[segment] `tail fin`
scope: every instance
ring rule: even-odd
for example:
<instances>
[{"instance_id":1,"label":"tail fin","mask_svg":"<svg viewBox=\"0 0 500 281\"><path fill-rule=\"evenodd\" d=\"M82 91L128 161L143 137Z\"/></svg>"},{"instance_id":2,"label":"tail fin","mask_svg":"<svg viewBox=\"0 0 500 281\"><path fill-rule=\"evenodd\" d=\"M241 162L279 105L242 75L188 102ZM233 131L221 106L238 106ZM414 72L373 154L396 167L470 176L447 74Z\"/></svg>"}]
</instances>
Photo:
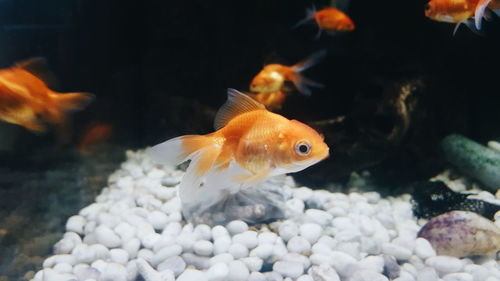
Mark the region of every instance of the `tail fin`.
<instances>
[{"instance_id":1,"label":"tail fin","mask_svg":"<svg viewBox=\"0 0 500 281\"><path fill-rule=\"evenodd\" d=\"M491 0L479 0L479 1L476 7L475 12L474 21L475 19L475 27L478 29L476 30L480 30L482 26L482 20L485 15L485 11Z\"/></svg>"},{"instance_id":2,"label":"tail fin","mask_svg":"<svg viewBox=\"0 0 500 281\"><path fill-rule=\"evenodd\" d=\"M311 96L311 91L309 88L310 86L314 87L323 88L324 86L322 84L309 79L301 75L300 71L301 72L315 65L325 57L327 53L324 49L313 54L304 60L296 64L291 68L294 74L291 80L294 84L297 89L303 94L307 96Z\"/></svg>"},{"instance_id":3,"label":"tail fin","mask_svg":"<svg viewBox=\"0 0 500 281\"><path fill-rule=\"evenodd\" d=\"M307 8L306 11L306 17L298 22L294 25L293 25L291 29L294 29L300 26L305 24L309 21L314 18L314 16L317 11L314 5L312 8Z\"/></svg>"},{"instance_id":4,"label":"tail fin","mask_svg":"<svg viewBox=\"0 0 500 281\"><path fill-rule=\"evenodd\" d=\"M56 104L57 108L64 112L69 112L81 110L85 108L95 97L93 94L85 93L66 93L64 94L50 94Z\"/></svg>"},{"instance_id":5,"label":"tail fin","mask_svg":"<svg viewBox=\"0 0 500 281\"><path fill-rule=\"evenodd\" d=\"M213 137L200 135L188 135L177 137L155 146L149 151L150 156L159 163L173 165L175 165L191 159L191 162L182 180L179 190L179 195L183 204L189 204L199 202L202 198L193 198L194 194L198 194L197 192L203 180L207 174L212 168L221 152L222 148L220 144L215 143Z\"/></svg>"}]
</instances>

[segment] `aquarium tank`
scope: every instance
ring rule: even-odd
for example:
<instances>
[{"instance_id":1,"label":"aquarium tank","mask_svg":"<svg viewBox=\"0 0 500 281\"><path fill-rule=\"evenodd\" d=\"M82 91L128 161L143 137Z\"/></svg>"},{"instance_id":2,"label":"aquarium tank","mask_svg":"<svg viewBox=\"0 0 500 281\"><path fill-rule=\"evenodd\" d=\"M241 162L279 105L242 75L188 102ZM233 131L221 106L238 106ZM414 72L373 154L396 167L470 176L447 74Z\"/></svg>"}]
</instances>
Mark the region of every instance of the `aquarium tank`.
<instances>
[{"instance_id":1,"label":"aquarium tank","mask_svg":"<svg viewBox=\"0 0 500 281\"><path fill-rule=\"evenodd\" d=\"M182 1L0 0L0 281L500 281L500 95L499 88L500 0L418 0L392 1L328 0Z\"/></svg>"}]
</instances>

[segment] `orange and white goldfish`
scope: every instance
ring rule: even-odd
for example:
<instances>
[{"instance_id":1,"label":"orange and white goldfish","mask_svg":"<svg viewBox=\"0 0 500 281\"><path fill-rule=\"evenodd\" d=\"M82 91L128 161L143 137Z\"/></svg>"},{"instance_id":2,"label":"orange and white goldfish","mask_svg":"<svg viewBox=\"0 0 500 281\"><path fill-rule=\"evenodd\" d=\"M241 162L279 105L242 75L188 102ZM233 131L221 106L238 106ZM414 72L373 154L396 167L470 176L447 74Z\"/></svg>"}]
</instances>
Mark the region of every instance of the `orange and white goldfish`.
<instances>
[{"instance_id":1,"label":"orange and white goldfish","mask_svg":"<svg viewBox=\"0 0 500 281\"><path fill-rule=\"evenodd\" d=\"M34 58L16 64L10 68L0 69L0 120L22 126L31 131L42 132L47 131L44 122L58 125L62 125L65 121L65 116L67 112L83 109L93 99L93 95L85 93L60 93L53 91L47 87L46 83L38 77L31 71L35 69L40 69L39 65L45 64L44 60L40 58Z\"/></svg>"},{"instance_id":2,"label":"orange and white goldfish","mask_svg":"<svg viewBox=\"0 0 500 281\"><path fill-rule=\"evenodd\" d=\"M323 30L328 33L333 34L341 32L348 32L353 31L355 27L354 23L348 15L338 9L331 7L324 8L317 11L314 7L311 9L306 9L306 17L292 27L295 28L306 23L311 20L315 21L319 29L316 38L320 37Z\"/></svg>"},{"instance_id":3,"label":"orange and white goldfish","mask_svg":"<svg viewBox=\"0 0 500 281\"><path fill-rule=\"evenodd\" d=\"M455 32L461 24L465 24L472 30L480 30L481 28L482 19L487 17L486 10L488 7L495 10L499 8L500 1L494 0L430 0L425 7L425 15L429 18L436 21L452 23L456 23ZM472 18L474 18L474 25L472 22Z\"/></svg>"},{"instance_id":4,"label":"orange and white goldfish","mask_svg":"<svg viewBox=\"0 0 500 281\"><path fill-rule=\"evenodd\" d=\"M179 187L179 195L183 205L195 205L203 202L207 204L218 202L225 191L229 190L233 191L259 183L269 177L300 171L326 158L329 154L329 147L323 142L323 137L310 127L296 120L290 120L282 116L266 110L263 105L246 95L233 89L228 89L228 99L218 112L215 119L214 124L216 131L206 135L187 135L174 138L150 148L150 155L160 163L171 165L179 164L187 160L191 161Z\"/></svg>"},{"instance_id":5,"label":"orange and white goldfish","mask_svg":"<svg viewBox=\"0 0 500 281\"><path fill-rule=\"evenodd\" d=\"M271 111L278 110L282 109L282 106L286 98L286 94L283 91L279 90L280 91L272 92L265 92L254 94L249 94L251 97L260 103L264 105L267 109Z\"/></svg>"},{"instance_id":6,"label":"orange and white goldfish","mask_svg":"<svg viewBox=\"0 0 500 281\"><path fill-rule=\"evenodd\" d=\"M292 82L301 93L308 96L311 95L311 90L307 87L311 86L318 87L323 87L323 85L313 81L301 75L301 72L313 66L326 56L326 51L322 50L313 54L304 60L292 66L288 66L280 64L267 64L253 79L249 87L251 92L264 93L277 92L283 90L286 81Z\"/></svg>"}]
</instances>

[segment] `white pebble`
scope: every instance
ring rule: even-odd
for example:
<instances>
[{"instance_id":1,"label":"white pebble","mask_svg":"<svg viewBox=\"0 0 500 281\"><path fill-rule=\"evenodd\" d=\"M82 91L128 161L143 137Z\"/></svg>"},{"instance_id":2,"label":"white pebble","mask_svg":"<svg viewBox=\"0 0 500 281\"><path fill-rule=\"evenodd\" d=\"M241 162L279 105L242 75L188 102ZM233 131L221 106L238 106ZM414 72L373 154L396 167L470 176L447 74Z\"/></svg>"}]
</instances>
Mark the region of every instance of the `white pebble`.
<instances>
[{"instance_id":1,"label":"white pebble","mask_svg":"<svg viewBox=\"0 0 500 281\"><path fill-rule=\"evenodd\" d=\"M77 215L73 215L75 216L71 216L66 223L66 230L80 234L84 234L83 229L86 222L86 220L83 216Z\"/></svg>"},{"instance_id":2,"label":"white pebble","mask_svg":"<svg viewBox=\"0 0 500 281\"><path fill-rule=\"evenodd\" d=\"M307 209L305 213L308 218L313 222L318 224L322 226L325 226L330 225L333 218L333 216L327 212L317 209Z\"/></svg>"},{"instance_id":3,"label":"white pebble","mask_svg":"<svg viewBox=\"0 0 500 281\"><path fill-rule=\"evenodd\" d=\"M277 236L275 233L271 232L262 232L264 233L260 233L258 236L259 245L268 244L273 244L276 242Z\"/></svg>"},{"instance_id":4,"label":"white pebble","mask_svg":"<svg viewBox=\"0 0 500 281\"><path fill-rule=\"evenodd\" d=\"M343 252L337 251L332 251L330 255L331 260L331 264L336 271L340 274L344 276L348 274L351 266L357 262L357 260L351 256Z\"/></svg>"},{"instance_id":5,"label":"white pebble","mask_svg":"<svg viewBox=\"0 0 500 281\"><path fill-rule=\"evenodd\" d=\"M485 281L489 275L489 270L484 267L479 265L473 264L467 264L464 268L464 272L466 272L472 275L474 280L475 281Z\"/></svg>"},{"instance_id":6,"label":"white pebble","mask_svg":"<svg viewBox=\"0 0 500 281\"><path fill-rule=\"evenodd\" d=\"M125 265L127 264L129 259L129 255L127 251L122 249L113 249L108 253L110 253L110 257L111 261L120 264Z\"/></svg>"},{"instance_id":7,"label":"white pebble","mask_svg":"<svg viewBox=\"0 0 500 281\"><path fill-rule=\"evenodd\" d=\"M192 269L188 269L182 273L176 280L177 281L195 281L193 280L200 281L208 281L208 279L204 272L198 270Z\"/></svg>"},{"instance_id":8,"label":"white pebble","mask_svg":"<svg viewBox=\"0 0 500 281\"><path fill-rule=\"evenodd\" d=\"M216 255L220 254L225 253L227 252L232 243L232 241L230 237L228 236L223 236L219 238L217 238L214 242L214 254Z\"/></svg>"},{"instance_id":9,"label":"white pebble","mask_svg":"<svg viewBox=\"0 0 500 281\"><path fill-rule=\"evenodd\" d=\"M272 244L264 244L258 246L251 251L250 252L249 256L252 257L257 257L263 260L265 260L269 258L273 253L274 247Z\"/></svg>"},{"instance_id":10,"label":"white pebble","mask_svg":"<svg viewBox=\"0 0 500 281\"><path fill-rule=\"evenodd\" d=\"M147 217L147 219L155 229L160 230L164 229L167 224L168 220L168 216L163 212L158 211L154 211L150 213L149 213Z\"/></svg>"},{"instance_id":11,"label":"white pebble","mask_svg":"<svg viewBox=\"0 0 500 281\"><path fill-rule=\"evenodd\" d=\"M297 262L302 264L304 269L310 268L311 262L309 258L309 257L295 253L289 253L282 257L283 262L284 261L288 261Z\"/></svg>"},{"instance_id":12,"label":"white pebble","mask_svg":"<svg viewBox=\"0 0 500 281\"><path fill-rule=\"evenodd\" d=\"M303 275L301 276L295 280L299 281L314 281L312 277L309 275Z\"/></svg>"},{"instance_id":13,"label":"white pebble","mask_svg":"<svg viewBox=\"0 0 500 281\"><path fill-rule=\"evenodd\" d=\"M259 272L251 272L249 277L248 280L249 281L267 281L266 277L263 273Z\"/></svg>"},{"instance_id":14,"label":"white pebble","mask_svg":"<svg viewBox=\"0 0 500 281\"><path fill-rule=\"evenodd\" d=\"M121 244L121 238L116 235L114 231L107 226L103 225L101 225L96 228L95 232L98 243L99 243L109 248L115 248L120 246Z\"/></svg>"},{"instance_id":15,"label":"white pebble","mask_svg":"<svg viewBox=\"0 0 500 281\"><path fill-rule=\"evenodd\" d=\"M436 252L431 245L428 240L420 237L416 239L415 244L415 254L420 258L424 260L430 257L436 256Z\"/></svg>"},{"instance_id":16,"label":"white pebble","mask_svg":"<svg viewBox=\"0 0 500 281\"><path fill-rule=\"evenodd\" d=\"M262 268L263 264L263 260L257 257L246 257L240 259L247 267L251 272L258 271L260 271Z\"/></svg>"},{"instance_id":17,"label":"white pebble","mask_svg":"<svg viewBox=\"0 0 500 281\"><path fill-rule=\"evenodd\" d=\"M395 244L389 243L384 243L382 246L382 250L384 254L390 255L395 257L398 260L409 260L412 255L412 251L404 247Z\"/></svg>"},{"instance_id":18,"label":"white pebble","mask_svg":"<svg viewBox=\"0 0 500 281\"><path fill-rule=\"evenodd\" d=\"M234 260L234 257L230 254L226 253L222 253L222 254L217 255L211 258L210 257L209 264L212 265L219 263L227 263L227 264Z\"/></svg>"},{"instance_id":19,"label":"white pebble","mask_svg":"<svg viewBox=\"0 0 500 281\"><path fill-rule=\"evenodd\" d=\"M233 236L233 243L239 243L245 245L248 249L252 249L256 247L258 244L257 232L253 231L247 231L240 233Z\"/></svg>"},{"instance_id":20,"label":"white pebble","mask_svg":"<svg viewBox=\"0 0 500 281\"><path fill-rule=\"evenodd\" d=\"M248 269L244 263L238 260L236 260L229 263L229 273L227 277L228 281L234 281L247 280L250 274Z\"/></svg>"},{"instance_id":21,"label":"white pebble","mask_svg":"<svg viewBox=\"0 0 500 281\"><path fill-rule=\"evenodd\" d=\"M434 256L436 257L431 257L426 260L425 264L432 267L438 271L439 273L443 275L449 273L458 272L462 269L464 265L462 261L456 258L447 256Z\"/></svg>"},{"instance_id":22,"label":"white pebble","mask_svg":"<svg viewBox=\"0 0 500 281\"><path fill-rule=\"evenodd\" d=\"M67 263L57 263L53 268L56 272L61 273L72 273L73 271L73 266Z\"/></svg>"},{"instance_id":23,"label":"white pebble","mask_svg":"<svg viewBox=\"0 0 500 281\"><path fill-rule=\"evenodd\" d=\"M289 240L293 237L297 236L299 232L299 228L296 224L295 222L288 220L289 221L284 221L279 227L279 235L284 241L288 241Z\"/></svg>"},{"instance_id":24,"label":"white pebble","mask_svg":"<svg viewBox=\"0 0 500 281\"><path fill-rule=\"evenodd\" d=\"M304 270L303 264L302 263L287 261L279 261L274 263L273 267L273 271L280 273L282 276L286 277L297 278L303 274Z\"/></svg>"},{"instance_id":25,"label":"white pebble","mask_svg":"<svg viewBox=\"0 0 500 281\"><path fill-rule=\"evenodd\" d=\"M115 263L109 263L101 273L99 277L99 281L127 281L127 271L125 267L123 265Z\"/></svg>"},{"instance_id":26,"label":"white pebble","mask_svg":"<svg viewBox=\"0 0 500 281\"><path fill-rule=\"evenodd\" d=\"M167 269L173 272L176 277L178 276L185 270L186 266L186 262L179 256L175 256L168 258L160 263L156 268L160 271L167 270Z\"/></svg>"},{"instance_id":27,"label":"white pebble","mask_svg":"<svg viewBox=\"0 0 500 281\"><path fill-rule=\"evenodd\" d=\"M353 273L354 274L350 277L349 281L389 281L389 279L385 276L379 273L373 271L362 269L364 270L359 270Z\"/></svg>"},{"instance_id":28,"label":"white pebble","mask_svg":"<svg viewBox=\"0 0 500 281\"><path fill-rule=\"evenodd\" d=\"M182 247L178 245L171 245L173 246L168 246L162 249L155 254L151 259L151 265L156 266L166 259L171 257L180 255L182 252Z\"/></svg>"},{"instance_id":29,"label":"white pebble","mask_svg":"<svg viewBox=\"0 0 500 281\"><path fill-rule=\"evenodd\" d=\"M248 249L245 245L238 243L237 243L230 245L230 246L227 251L230 254L236 259L247 257L249 253Z\"/></svg>"},{"instance_id":30,"label":"white pebble","mask_svg":"<svg viewBox=\"0 0 500 281\"><path fill-rule=\"evenodd\" d=\"M472 275L468 273L462 272L458 272L460 273L449 273L442 277L443 281L473 281L474 279Z\"/></svg>"},{"instance_id":31,"label":"white pebble","mask_svg":"<svg viewBox=\"0 0 500 281\"><path fill-rule=\"evenodd\" d=\"M313 266L309 269L308 274L316 281L340 281L340 278L336 271L331 267L329 265L323 264L324 265L317 266Z\"/></svg>"},{"instance_id":32,"label":"white pebble","mask_svg":"<svg viewBox=\"0 0 500 281\"><path fill-rule=\"evenodd\" d=\"M140 240L136 238L133 238L124 243L124 244L122 248L126 251L128 252L130 258L135 258L140 248Z\"/></svg>"},{"instance_id":33,"label":"white pebble","mask_svg":"<svg viewBox=\"0 0 500 281\"><path fill-rule=\"evenodd\" d=\"M232 235L239 234L237 233L242 233L248 230L248 224L243 221L239 220L236 220L229 222L226 227L229 232Z\"/></svg>"},{"instance_id":34,"label":"white pebble","mask_svg":"<svg viewBox=\"0 0 500 281\"><path fill-rule=\"evenodd\" d=\"M309 241L304 238L299 236L295 236L288 241L287 245L288 251L301 254L305 254L309 252L311 248L311 243L310 245Z\"/></svg>"},{"instance_id":35,"label":"white pebble","mask_svg":"<svg viewBox=\"0 0 500 281\"><path fill-rule=\"evenodd\" d=\"M300 236L301 236L308 240L310 244L313 244L317 242L317 241L320 237L322 233L323 229L319 224L313 223L306 223L300 226Z\"/></svg>"},{"instance_id":36,"label":"white pebble","mask_svg":"<svg viewBox=\"0 0 500 281\"><path fill-rule=\"evenodd\" d=\"M439 278L437 273L435 269L431 267L426 267L418 271L418 275L417 276L416 281L438 281Z\"/></svg>"},{"instance_id":37,"label":"white pebble","mask_svg":"<svg viewBox=\"0 0 500 281\"><path fill-rule=\"evenodd\" d=\"M200 224L195 227L193 232L201 239L204 240L211 240L212 238L212 230L209 225L204 224Z\"/></svg>"},{"instance_id":38,"label":"white pebble","mask_svg":"<svg viewBox=\"0 0 500 281\"><path fill-rule=\"evenodd\" d=\"M223 263L217 263L209 268L206 273L207 277L209 281L220 281L225 280L225 279L229 274L229 268L227 264Z\"/></svg>"},{"instance_id":39,"label":"white pebble","mask_svg":"<svg viewBox=\"0 0 500 281\"><path fill-rule=\"evenodd\" d=\"M204 256L208 256L212 255L214 246L213 245L210 241L204 240L199 240L194 243L193 248L194 252L199 255Z\"/></svg>"},{"instance_id":40,"label":"white pebble","mask_svg":"<svg viewBox=\"0 0 500 281\"><path fill-rule=\"evenodd\" d=\"M226 228L220 225L216 225L218 226L214 226L211 231L212 232L212 236L214 240L215 240L221 237L225 236L229 236L229 233Z\"/></svg>"}]
</instances>

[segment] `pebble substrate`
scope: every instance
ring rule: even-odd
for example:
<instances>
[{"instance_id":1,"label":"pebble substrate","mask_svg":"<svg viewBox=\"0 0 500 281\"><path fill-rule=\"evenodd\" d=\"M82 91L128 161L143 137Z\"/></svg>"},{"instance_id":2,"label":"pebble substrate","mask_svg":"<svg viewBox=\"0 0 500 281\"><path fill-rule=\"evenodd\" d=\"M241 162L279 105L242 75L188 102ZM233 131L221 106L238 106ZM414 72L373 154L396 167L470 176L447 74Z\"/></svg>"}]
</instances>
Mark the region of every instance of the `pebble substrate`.
<instances>
[{"instance_id":1,"label":"pebble substrate","mask_svg":"<svg viewBox=\"0 0 500 281\"><path fill-rule=\"evenodd\" d=\"M416 236L422 224L412 214L410 195L382 198L375 192L344 194L293 186L293 180L289 179L283 188L289 195L287 202L290 214L289 219L259 226L249 226L243 221L233 221L224 226L192 225L182 220L181 205L175 187L183 177L183 172L172 167L157 168L143 151L127 151L128 160L109 177L109 186L103 189L95 202L67 220L65 236L53 246L55 254L44 261L43 268L35 274L32 280L41 281L86 280L93 281L171 281L243 280L260 281L282 280L289 281L383 281L387 280L408 281L500 281L500 266L494 259L476 265L472 260L438 255L428 241Z\"/></svg>"}]
</instances>

